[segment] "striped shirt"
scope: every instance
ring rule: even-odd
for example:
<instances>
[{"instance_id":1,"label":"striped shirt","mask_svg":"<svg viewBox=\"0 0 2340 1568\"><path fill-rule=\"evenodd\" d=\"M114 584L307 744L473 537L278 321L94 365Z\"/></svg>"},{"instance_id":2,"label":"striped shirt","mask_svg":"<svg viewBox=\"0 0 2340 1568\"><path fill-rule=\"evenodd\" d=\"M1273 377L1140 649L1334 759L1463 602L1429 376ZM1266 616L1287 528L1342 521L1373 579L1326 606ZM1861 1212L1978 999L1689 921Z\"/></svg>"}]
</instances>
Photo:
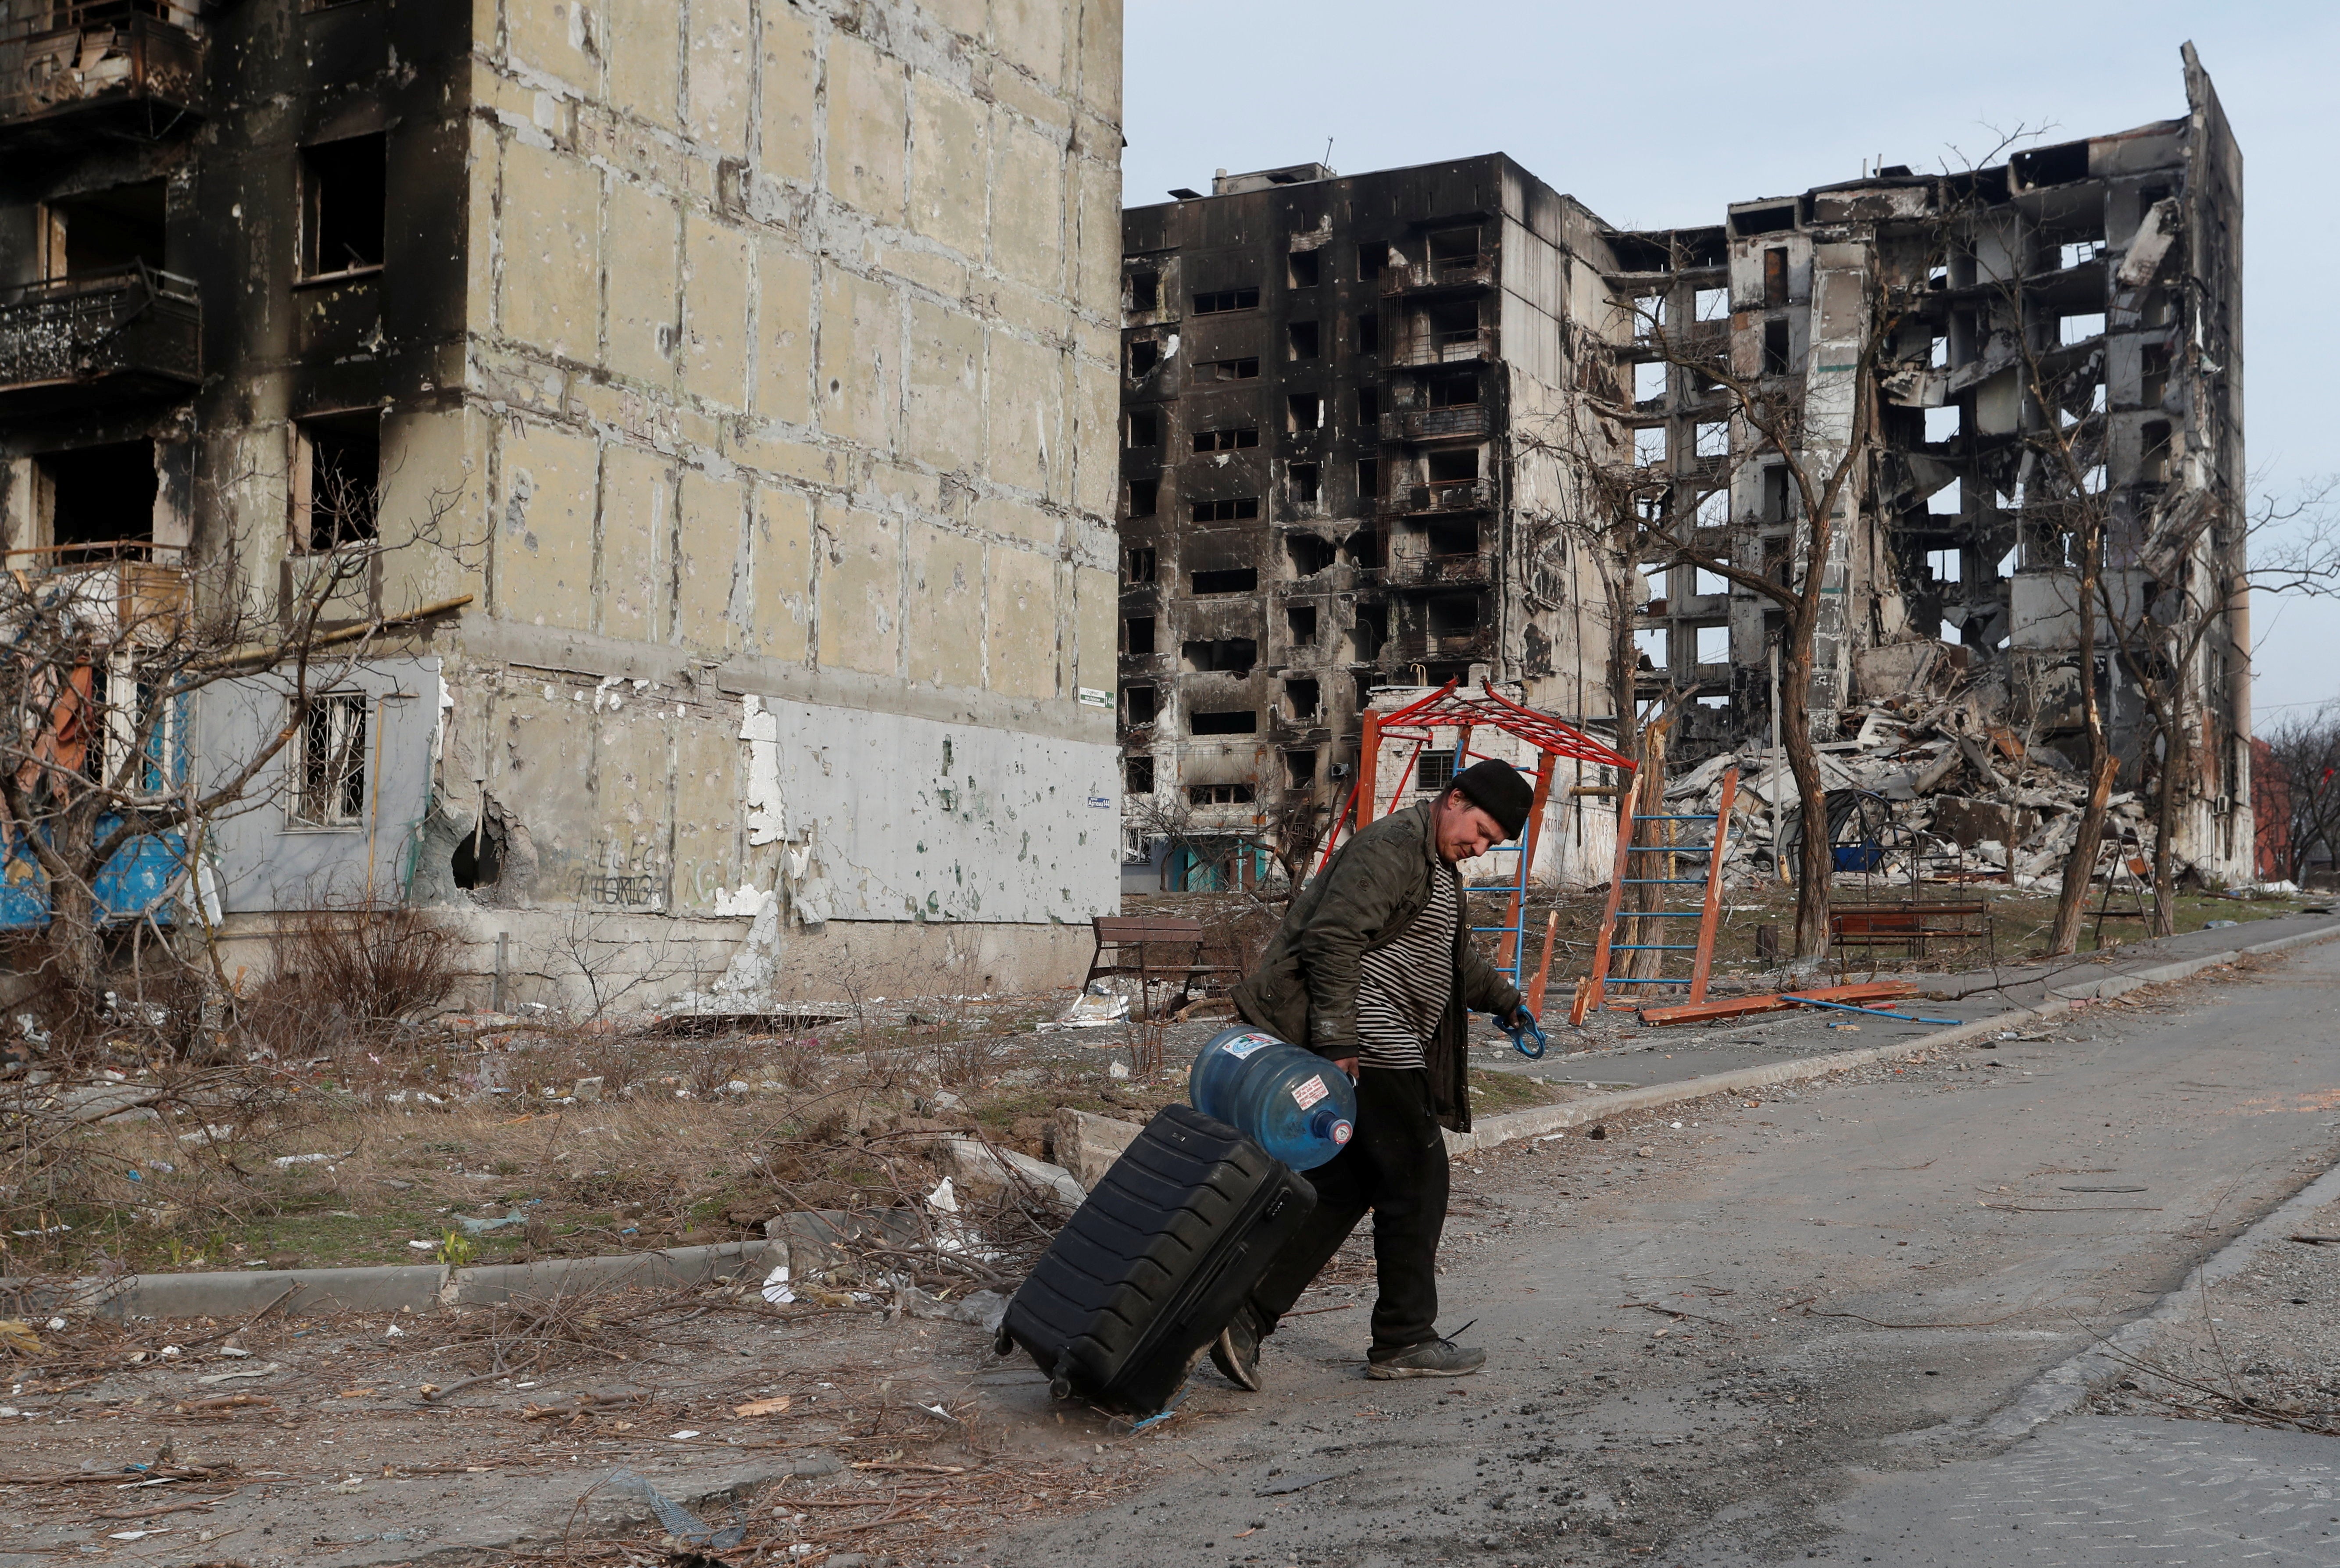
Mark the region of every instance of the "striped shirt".
<instances>
[{"instance_id":1,"label":"striped shirt","mask_svg":"<svg viewBox=\"0 0 2340 1568\"><path fill-rule=\"evenodd\" d=\"M1402 936L1361 958L1357 1019L1360 1066L1389 1069L1423 1069L1427 1066L1424 1051L1450 1002L1461 905L1455 873L1443 866L1433 872L1431 899Z\"/></svg>"}]
</instances>

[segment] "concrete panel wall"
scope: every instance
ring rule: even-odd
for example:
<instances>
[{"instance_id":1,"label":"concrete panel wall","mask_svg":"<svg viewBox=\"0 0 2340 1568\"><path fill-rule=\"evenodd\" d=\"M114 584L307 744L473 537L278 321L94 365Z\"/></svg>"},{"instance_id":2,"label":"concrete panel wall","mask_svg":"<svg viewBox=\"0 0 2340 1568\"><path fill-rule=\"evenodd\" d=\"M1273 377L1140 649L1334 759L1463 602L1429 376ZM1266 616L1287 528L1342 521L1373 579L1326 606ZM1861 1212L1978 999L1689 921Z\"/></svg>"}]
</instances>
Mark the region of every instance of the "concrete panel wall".
<instances>
[{"instance_id":1,"label":"concrete panel wall","mask_svg":"<svg viewBox=\"0 0 2340 1568\"><path fill-rule=\"evenodd\" d=\"M744 918L792 849L828 866L836 920L1080 921L1117 903L1114 815L1112 712L1077 691L1110 686L1117 578L1113 523L1119 222L1119 6L1115 0L753 6L745 0L481 0L480 43L471 60L473 288L463 412L446 414L443 464L468 473L463 533L479 540L475 602L447 645L451 697L436 844L451 842L485 808L511 847L497 888L424 887L445 901L511 910L617 903L626 913ZM742 701L778 722L786 829L759 832L756 743L742 738Z\"/></svg>"}]
</instances>

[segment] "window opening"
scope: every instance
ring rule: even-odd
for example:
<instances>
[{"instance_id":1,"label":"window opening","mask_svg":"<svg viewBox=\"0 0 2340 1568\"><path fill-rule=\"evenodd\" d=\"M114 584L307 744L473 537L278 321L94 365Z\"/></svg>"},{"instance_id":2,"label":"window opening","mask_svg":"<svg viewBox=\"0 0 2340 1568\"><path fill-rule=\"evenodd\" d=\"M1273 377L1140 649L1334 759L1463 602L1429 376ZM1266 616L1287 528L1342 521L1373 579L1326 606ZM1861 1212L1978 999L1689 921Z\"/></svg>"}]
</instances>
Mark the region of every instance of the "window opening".
<instances>
[{"instance_id":1,"label":"window opening","mask_svg":"<svg viewBox=\"0 0 2340 1568\"><path fill-rule=\"evenodd\" d=\"M1955 548L1927 551L1925 557L1928 571L1936 581L1944 583L1955 583L1961 581L1962 551Z\"/></svg>"},{"instance_id":2,"label":"window opening","mask_svg":"<svg viewBox=\"0 0 2340 1568\"><path fill-rule=\"evenodd\" d=\"M1461 521L1433 523L1425 531L1428 553L1436 558L1475 557L1481 548L1476 520L1465 519Z\"/></svg>"},{"instance_id":3,"label":"window opening","mask_svg":"<svg viewBox=\"0 0 2340 1568\"><path fill-rule=\"evenodd\" d=\"M121 272L141 263L158 270L165 264L165 185L154 179L43 204L45 222L40 235L45 253L39 258L41 274L47 278L81 277Z\"/></svg>"},{"instance_id":4,"label":"window opening","mask_svg":"<svg viewBox=\"0 0 2340 1568\"><path fill-rule=\"evenodd\" d=\"M1379 346L1378 313L1367 312L1359 314L1355 319L1357 352L1362 354L1377 352Z\"/></svg>"},{"instance_id":5,"label":"window opening","mask_svg":"<svg viewBox=\"0 0 2340 1568\"><path fill-rule=\"evenodd\" d=\"M1360 459L1356 467L1357 491L1360 504L1376 501L1380 496L1380 464L1378 459Z\"/></svg>"},{"instance_id":6,"label":"window opening","mask_svg":"<svg viewBox=\"0 0 2340 1568\"><path fill-rule=\"evenodd\" d=\"M1939 443L1955 440L1960 433L1962 427L1962 410L1958 404L1924 409L1924 440L1929 443Z\"/></svg>"},{"instance_id":7,"label":"window opening","mask_svg":"<svg viewBox=\"0 0 2340 1568\"><path fill-rule=\"evenodd\" d=\"M295 759L298 786L293 812L296 820L313 826L350 826L362 821L366 793L367 697L362 693L334 693L314 698L300 719L298 755Z\"/></svg>"},{"instance_id":8,"label":"window opening","mask_svg":"<svg viewBox=\"0 0 2340 1568\"><path fill-rule=\"evenodd\" d=\"M1125 760L1125 792L1134 795L1151 796L1155 790L1155 764L1152 758L1131 758Z\"/></svg>"},{"instance_id":9,"label":"window opening","mask_svg":"<svg viewBox=\"0 0 2340 1568\"><path fill-rule=\"evenodd\" d=\"M152 442L138 442L83 448L44 455L36 461L47 502L49 542L59 547L96 547L151 541L159 482ZM53 559L62 565L105 551L61 549Z\"/></svg>"},{"instance_id":10,"label":"window opening","mask_svg":"<svg viewBox=\"0 0 2340 1568\"><path fill-rule=\"evenodd\" d=\"M1357 418L1360 424L1369 426L1376 424L1381 412L1381 396L1379 387L1371 385L1360 385L1355 390Z\"/></svg>"},{"instance_id":11,"label":"window opening","mask_svg":"<svg viewBox=\"0 0 2340 1568\"><path fill-rule=\"evenodd\" d=\"M1223 381L1254 379L1259 375L1259 362L1256 356L1205 362L1198 367L1198 378Z\"/></svg>"},{"instance_id":12,"label":"window opening","mask_svg":"<svg viewBox=\"0 0 2340 1568\"><path fill-rule=\"evenodd\" d=\"M1196 453L1256 448L1259 443L1258 432L1255 427L1233 427L1211 431L1197 432L1193 438L1193 449Z\"/></svg>"},{"instance_id":13,"label":"window opening","mask_svg":"<svg viewBox=\"0 0 2340 1568\"><path fill-rule=\"evenodd\" d=\"M1697 322L1707 323L1726 321L1730 313L1728 289L1719 287L1696 291L1694 297L1694 318Z\"/></svg>"},{"instance_id":14,"label":"window opening","mask_svg":"<svg viewBox=\"0 0 2340 1568\"><path fill-rule=\"evenodd\" d=\"M1190 784L1187 792L1190 804L1198 806L1249 804L1254 801L1254 787L1249 783Z\"/></svg>"},{"instance_id":15,"label":"window opening","mask_svg":"<svg viewBox=\"0 0 2340 1568\"><path fill-rule=\"evenodd\" d=\"M1285 612L1288 640L1294 647L1310 647L1315 644L1317 635L1318 611L1314 605L1288 606ZM1309 710L1314 711L1313 700Z\"/></svg>"},{"instance_id":16,"label":"window opening","mask_svg":"<svg viewBox=\"0 0 2340 1568\"><path fill-rule=\"evenodd\" d=\"M1320 705L1320 684L1314 678L1288 679L1284 685L1286 710L1294 719L1312 719L1318 715Z\"/></svg>"},{"instance_id":17,"label":"window opening","mask_svg":"<svg viewBox=\"0 0 2340 1568\"><path fill-rule=\"evenodd\" d=\"M1730 496L1727 491L1720 489L1705 492L1699 497L1695 508L1695 526L1700 529L1716 529L1726 527L1730 521Z\"/></svg>"},{"instance_id":18,"label":"window opening","mask_svg":"<svg viewBox=\"0 0 2340 1568\"><path fill-rule=\"evenodd\" d=\"M1435 408L1475 406L1480 402L1479 381L1475 375L1445 376L1429 382L1428 394L1429 406Z\"/></svg>"},{"instance_id":19,"label":"window opening","mask_svg":"<svg viewBox=\"0 0 2340 1568\"><path fill-rule=\"evenodd\" d=\"M1789 251L1783 247L1766 248L1763 253L1763 290L1764 303L1767 307L1783 306L1789 303Z\"/></svg>"},{"instance_id":20,"label":"window opening","mask_svg":"<svg viewBox=\"0 0 2340 1568\"><path fill-rule=\"evenodd\" d=\"M1287 324L1289 356L1294 361L1308 361L1317 359L1320 353L1320 324L1314 321L1291 323Z\"/></svg>"},{"instance_id":21,"label":"window opening","mask_svg":"<svg viewBox=\"0 0 2340 1568\"><path fill-rule=\"evenodd\" d=\"M1294 253L1289 255L1289 283L1294 288L1312 287L1319 283L1321 275L1320 253L1315 250Z\"/></svg>"},{"instance_id":22,"label":"window opening","mask_svg":"<svg viewBox=\"0 0 2340 1568\"><path fill-rule=\"evenodd\" d=\"M1128 345L1128 359L1129 373L1132 378L1140 378L1151 372L1159 362L1160 353L1158 342L1149 339L1133 339Z\"/></svg>"},{"instance_id":23,"label":"window opening","mask_svg":"<svg viewBox=\"0 0 2340 1568\"><path fill-rule=\"evenodd\" d=\"M1256 519L1260 513L1257 498L1232 498L1224 500L1194 501L1191 506L1192 521L1198 522L1225 521Z\"/></svg>"},{"instance_id":24,"label":"window opening","mask_svg":"<svg viewBox=\"0 0 2340 1568\"><path fill-rule=\"evenodd\" d=\"M1256 309L1259 302L1259 290L1255 285L1229 290L1196 293L1194 296L1193 313L1198 316Z\"/></svg>"},{"instance_id":25,"label":"window opening","mask_svg":"<svg viewBox=\"0 0 2340 1568\"><path fill-rule=\"evenodd\" d=\"M1315 782L1318 756L1316 749L1287 749L1284 754L1286 766L1288 786L1294 789L1305 789Z\"/></svg>"},{"instance_id":26,"label":"window opening","mask_svg":"<svg viewBox=\"0 0 2340 1568\"><path fill-rule=\"evenodd\" d=\"M1357 246L1357 277L1359 281L1372 281L1379 279L1388 268L1390 258L1390 248L1386 242L1365 242Z\"/></svg>"},{"instance_id":27,"label":"window opening","mask_svg":"<svg viewBox=\"0 0 2340 1568\"><path fill-rule=\"evenodd\" d=\"M1145 518L1155 515L1158 499L1159 480L1150 479L1133 479L1128 481L1128 516L1132 518Z\"/></svg>"},{"instance_id":28,"label":"window opening","mask_svg":"<svg viewBox=\"0 0 2340 1568\"><path fill-rule=\"evenodd\" d=\"M1312 432L1321 428L1323 422L1323 398L1316 393L1294 393L1287 398L1291 429L1295 432Z\"/></svg>"},{"instance_id":29,"label":"window opening","mask_svg":"<svg viewBox=\"0 0 2340 1568\"><path fill-rule=\"evenodd\" d=\"M294 491L296 543L299 550L312 553L326 552L342 546L373 541L378 535L381 461L380 415L368 412L302 421L298 428L300 460L296 469Z\"/></svg>"},{"instance_id":30,"label":"window opening","mask_svg":"<svg viewBox=\"0 0 2340 1568\"><path fill-rule=\"evenodd\" d=\"M1149 684L1124 688L1125 721L1132 727L1140 727L1154 724L1157 715L1157 690Z\"/></svg>"},{"instance_id":31,"label":"window opening","mask_svg":"<svg viewBox=\"0 0 2340 1568\"><path fill-rule=\"evenodd\" d=\"M1255 710L1198 711L1190 716L1188 733L1197 736L1257 733L1259 727L1259 716Z\"/></svg>"},{"instance_id":32,"label":"window opening","mask_svg":"<svg viewBox=\"0 0 2340 1568\"><path fill-rule=\"evenodd\" d=\"M1190 673L1222 672L1247 676L1256 663L1257 651L1255 640L1248 639L1227 639L1224 640L1189 640L1181 644L1182 667Z\"/></svg>"},{"instance_id":33,"label":"window opening","mask_svg":"<svg viewBox=\"0 0 2340 1568\"><path fill-rule=\"evenodd\" d=\"M2058 318L2059 345L2077 344L2103 334L2106 323L2105 313L2099 312L2063 315Z\"/></svg>"},{"instance_id":34,"label":"window opening","mask_svg":"<svg viewBox=\"0 0 2340 1568\"><path fill-rule=\"evenodd\" d=\"M1634 462L1638 466L1648 467L1661 465L1666 461L1667 444L1667 432L1663 426L1638 427L1633 432Z\"/></svg>"},{"instance_id":35,"label":"window opening","mask_svg":"<svg viewBox=\"0 0 2340 1568\"><path fill-rule=\"evenodd\" d=\"M302 153L303 197L303 275L314 277L377 267L383 263L386 202L386 140L377 134L310 146Z\"/></svg>"},{"instance_id":36,"label":"window opening","mask_svg":"<svg viewBox=\"0 0 2340 1568\"><path fill-rule=\"evenodd\" d=\"M1632 367L1634 401L1638 403L1650 403L1662 401L1667 392L1669 366L1663 362L1638 362Z\"/></svg>"},{"instance_id":37,"label":"window opening","mask_svg":"<svg viewBox=\"0 0 2340 1568\"><path fill-rule=\"evenodd\" d=\"M1374 660L1387 635L1387 607L1383 605L1361 605L1357 607L1352 630L1354 657L1362 661Z\"/></svg>"},{"instance_id":38,"label":"window opening","mask_svg":"<svg viewBox=\"0 0 2340 1568\"><path fill-rule=\"evenodd\" d=\"M1790 323L1783 318L1766 321L1764 332L1763 365L1765 375L1782 375L1790 372L1792 360Z\"/></svg>"},{"instance_id":39,"label":"window opening","mask_svg":"<svg viewBox=\"0 0 2340 1568\"><path fill-rule=\"evenodd\" d=\"M1334 563L1336 550L1330 542L1311 533L1293 532L1284 535L1284 542L1286 555L1296 576L1304 578L1324 571ZM1313 630L1314 610L1309 612Z\"/></svg>"},{"instance_id":40,"label":"window opening","mask_svg":"<svg viewBox=\"0 0 2340 1568\"><path fill-rule=\"evenodd\" d=\"M1416 778L1413 791L1419 795L1433 795L1443 791L1451 786L1456 771L1454 753L1449 749L1426 747L1416 757Z\"/></svg>"},{"instance_id":41,"label":"window opening","mask_svg":"<svg viewBox=\"0 0 2340 1568\"><path fill-rule=\"evenodd\" d=\"M1729 428L1726 421L1699 422L1694 429L1694 454L1703 458L1716 458L1727 456L1729 452Z\"/></svg>"},{"instance_id":42,"label":"window opening","mask_svg":"<svg viewBox=\"0 0 2340 1568\"><path fill-rule=\"evenodd\" d=\"M1316 463L1294 463L1289 471L1291 494L1295 505L1314 506L1319 502L1321 490L1320 469Z\"/></svg>"},{"instance_id":43,"label":"window opening","mask_svg":"<svg viewBox=\"0 0 2340 1568\"><path fill-rule=\"evenodd\" d=\"M1125 581L1131 584L1150 583L1155 581L1157 564L1156 550L1151 546L1129 549L1125 553Z\"/></svg>"},{"instance_id":44,"label":"window opening","mask_svg":"<svg viewBox=\"0 0 2340 1568\"><path fill-rule=\"evenodd\" d=\"M1730 581L1721 575L1702 568L1693 568L1693 593L1700 596L1727 595L1730 589Z\"/></svg>"},{"instance_id":45,"label":"window opening","mask_svg":"<svg viewBox=\"0 0 2340 1568\"><path fill-rule=\"evenodd\" d=\"M1125 652L1131 657L1149 657L1155 654L1156 619L1151 616L1125 618Z\"/></svg>"},{"instance_id":46,"label":"window opening","mask_svg":"<svg viewBox=\"0 0 2340 1568\"><path fill-rule=\"evenodd\" d=\"M1443 596L1432 599L1428 606L1428 626L1433 636L1443 639L1475 634L1481 624L1481 609L1478 595L1465 596Z\"/></svg>"},{"instance_id":47,"label":"window opening","mask_svg":"<svg viewBox=\"0 0 2340 1568\"><path fill-rule=\"evenodd\" d=\"M1247 568L1197 571L1192 574L1192 591L1196 596L1256 592L1258 574L1256 568Z\"/></svg>"},{"instance_id":48,"label":"window opening","mask_svg":"<svg viewBox=\"0 0 2340 1568\"><path fill-rule=\"evenodd\" d=\"M1158 414L1152 411L1134 411L1127 416L1127 445L1132 448L1150 448L1159 445L1160 422Z\"/></svg>"},{"instance_id":49,"label":"window opening","mask_svg":"<svg viewBox=\"0 0 2340 1568\"><path fill-rule=\"evenodd\" d=\"M1134 312L1152 312L1159 307L1159 274L1151 271L1131 273L1129 280L1130 309Z\"/></svg>"},{"instance_id":50,"label":"window opening","mask_svg":"<svg viewBox=\"0 0 2340 1568\"><path fill-rule=\"evenodd\" d=\"M1696 662L1702 665L1726 664L1730 661L1729 630L1727 626L1707 626L1695 629L1694 645Z\"/></svg>"}]
</instances>

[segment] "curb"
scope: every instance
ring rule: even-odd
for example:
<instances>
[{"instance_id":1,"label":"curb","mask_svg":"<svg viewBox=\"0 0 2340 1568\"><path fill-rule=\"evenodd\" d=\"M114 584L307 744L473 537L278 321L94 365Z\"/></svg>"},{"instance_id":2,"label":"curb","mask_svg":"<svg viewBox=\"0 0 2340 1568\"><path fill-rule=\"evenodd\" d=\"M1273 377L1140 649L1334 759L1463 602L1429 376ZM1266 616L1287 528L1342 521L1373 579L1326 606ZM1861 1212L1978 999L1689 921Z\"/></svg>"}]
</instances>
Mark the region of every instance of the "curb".
<instances>
[{"instance_id":1,"label":"curb","mask_svg":"<svg viewBox=\"0 0 2340 1568\"><path fill-rule=\"evenodd\" d=\"M213 1272L131 1275L114 1280L86 1279L55 1291L37 1310L77 1310L113 1319L253 1316L281 1302L287 1315L331 1312L425 1312L452 1306L491 1305L515 1297L587 1290L692 1285L759 1263L768 1248L786 1255L786 1242L746 1241L632 1254L456 1268L438 1264L239 1273Z\"/></svg>"},{"instance_id":2,"label":"curb","mask_svg":"<svg viewBox=\"0 0 2340 1568\"><path fill-rule=\"evenodd\" d=\"M2020 1023L2043 1019L2067 1009L2075 1001L2115 997L2145 986L2178 980L2246 956L2275 952L2340 937L2340 920L2327 925L2254 945L2133 971L2116 971L2092 982L2050 990L2045 1001L1891 1044L1811 1057L1591 1097L1564 1104L1530 1108L1494 1116L1467 1134L1445 1133L1449 1156L1479 1152L1518 1140L1637 1111L1652 1109L1724 1093L1736 1093L1814 1078L1925 1051L1953 1047Z\"/></svg>"},{"instance_id":3,"label":"curb","mask_svg":"<svg viewBox=\"0 0 2340 1568\"><path fill-rule=\"evenodd\" d=\"M1982 1428L1985 1435L2003 1439L2022 1437L2042 1424L2071 1413L2089 1396L2097 1384L2122 1369L2122 1355L2135 1356L2166 1323L2184 1316L2204 1285L2218 1283L2242 1271L2265 1244L2293 1229L2302 1217L2340 1198L2340 1166L2335 1166L2306 1186L2189 1272L2190 1279L2165 1295L2149 1313L2127 1324L2037 1377Z\"/></svg>"}]
</instances>

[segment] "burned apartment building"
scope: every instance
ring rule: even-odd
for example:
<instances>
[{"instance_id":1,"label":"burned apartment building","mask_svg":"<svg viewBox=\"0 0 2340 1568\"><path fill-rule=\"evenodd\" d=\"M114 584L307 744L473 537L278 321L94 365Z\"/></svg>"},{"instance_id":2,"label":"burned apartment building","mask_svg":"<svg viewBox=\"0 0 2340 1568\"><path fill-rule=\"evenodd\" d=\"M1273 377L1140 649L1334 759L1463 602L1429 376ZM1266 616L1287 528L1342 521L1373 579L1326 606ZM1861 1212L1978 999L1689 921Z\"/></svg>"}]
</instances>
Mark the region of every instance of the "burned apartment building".
<instances>
[{"instance_id":1,"label":"burned apartment building","mask_svg":"<svg viewBox=\"0 0 2340 1568\"><path fill-rule=\"evenodd\" d=\"M1432 683L1478 666L1568 718L1601 723L1606 610L1599 555L1564 545L1601 521L1568 506L1589 491L1533 470L1621 464L1649 528L1739 569L1788 581L1803 549L1797 489L1708 362L1790 410L1807 471L1824 475L1853 439L1856 399L1872 414L1831 531L1811 696L1816 739L1834 743L1846 713L1957 697L1974 724L2084 760L2080 682L2094 681L2130 789L2155 742L2115 640L2150 640L2144 618L2207 617L2182 677L2199 729L2181 792L2181 858L2229 881L2250 876L2248 644L2243 564L2240 152L2191 46L2184 52L2187 114L2118 134L2024 149L1993 167L1926 175L1896 165L1801 194L1732 203L1720 224L1660 231L1616 231L1499 157L1336 180L1316 165L1237 177L1125 217L1123 731L1131 820L1257 835L1294 791L1314 784L1319 822L1338 805L1368 687ZM1672 754L1689 762L1770 739L1780 613L1766 596L1675 558L1653 537L1633 590L1640 703L1685 698ZM2077 506L2100 509L2113 612L2082 650L2067 523ZM1631 452L1553 451L1552 410L1591 410ZM2078 459L2077 475L2058 472L2048 432Z\"/></svg>"},{"instance_id":2,"label":"burned apartment building","mask_svg":"<svg viewBox=\"0 0 2340 1568\"><path fill-rule=\"evenodd\" d=\"M1634 383L1636 442L1673 481L1661 501L1669 526L1709 555L1777 577L1803 551L1796 486L1693 357L1666 351L1667 329L1726 332L1730 368L1793 412L1808 471L1824 475L1852 437L1854 400L1869 398L1873 429L1852 470L1830 541L1811 693L1816 739L1836 741L1839 713L1869 703L1917 708L1958 686L1978 731L1994 725L2084 764L2082 681L2093 681L2129 789L2156 740L2119 648L2150 662L2178 648L2193 724L2191 776L2177 778L2180 859L2228 882L2251 878L2248 649L2242 399L2241 156L2209 80L2189 45L2183 54L2188 114L2116 134L2018 151L2001 165L1930 175L1897 166L1791 197L1739 203L1713 227L1613 236L1621 264L1611 285L1633 304L1637 335L1618 352ZM1706 694L1686 715L1682 753L1696 759L1761 734L1770 716L1779 610L1762 596L1683 564L1654 571L1639 628L1646 698L1670 687ZM2087 508L2105 533L2105 580L2096 647L2081 649L2071 525Z\"/></svg>"},{"instance_id":3,"label":"burned apartment building","mask_svg":"<svg viewBox=\"0 0 2340 1568\"><path fill-rule=\"evenodd\" d=\"M1487 677L1563 714L1603 713L1604 613L1578 537L1560 526L1566 474L1557 440L1566 402L1588 370L1605 378L1615 307L1603 283L1608 245L1600 221L1502 155L1343 178L1316 164L1216 178L1213 191L1125 213L1123 292L1121 700L1131 857L1157 862L1171 846L1269 839L1340 799L1355 768L1360 720L1373 687Z\"/></svg>"},{"instance_id":4,"label":"burned apartment building","mask_svg":"<svg viewBox=\"0 0 2340 1568\"><path fill-rule=\"evenodd\" d=\"M749 0L5 0L0 39L0 541L14 571L188 573L264 605L359 544L391 541L328 627L382 630L372 658L275 766L273 800L205 836L204 898L172 907L242 940L293 909L387 898L445 910L512 972L513 998L609 994L599 970L676 987L709 981L760 914L784 983L815 987L848 931L857 963L950 953L963 987L1053 981L1091 916L1116 898L1115 332L1119 304L1119 0L751 5ZM210 694L191 722L199 770L253 744L280 716Z\"/></svg>"}]
</instances>

